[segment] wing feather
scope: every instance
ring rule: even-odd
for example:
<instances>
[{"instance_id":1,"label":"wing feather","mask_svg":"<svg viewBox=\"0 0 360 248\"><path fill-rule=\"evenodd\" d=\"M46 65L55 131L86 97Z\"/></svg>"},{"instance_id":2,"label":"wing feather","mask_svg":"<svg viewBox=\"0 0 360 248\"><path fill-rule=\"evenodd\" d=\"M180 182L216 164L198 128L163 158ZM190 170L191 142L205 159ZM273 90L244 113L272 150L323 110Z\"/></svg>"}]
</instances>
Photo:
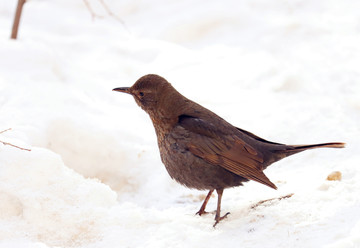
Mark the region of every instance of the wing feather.
<instances>
[{"instance_id":1,"label":"wing feather","mask_svg":"<svg viewBox=\"0 0 360 248\"><path fill-rule=\"evenodd\" d=\"M189 151L208 162L220 166L229 171L247 179L256 181L275 189L276 187L266 176L263 172L262 165L264 161L262 153L249 144L248 144L235 133L224 133L219 130L216 130L216 125L207 122L199 118L191 117L184 117L179 120L179 125L191 132L191 140L188 144Z\"/></svg>"}]
</instances>

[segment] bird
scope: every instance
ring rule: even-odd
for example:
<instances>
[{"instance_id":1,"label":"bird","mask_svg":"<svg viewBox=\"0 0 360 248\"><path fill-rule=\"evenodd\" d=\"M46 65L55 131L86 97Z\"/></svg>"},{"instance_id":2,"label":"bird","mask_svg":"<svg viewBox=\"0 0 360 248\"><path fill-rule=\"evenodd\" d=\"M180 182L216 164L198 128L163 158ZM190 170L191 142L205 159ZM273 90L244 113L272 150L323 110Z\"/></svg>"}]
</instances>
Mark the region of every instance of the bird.
<instances>
[{"instance_id":1,"label":"bird","mask_svg":"<svg viewBox=\"0 0 360 248\"><path fill-rule=\"evenodd\" d=\"M131 87L116 87L112 90L132 95L138 105L149 115L155 129L161 160L171 178L189 188L209 191L197 214L201 216L206 213L205 208L213 192L217 192L217 203L214 227L230 213L221 216L221 202L224 189L243 185L243 183L252 180L274 189L278 187L262 172L271 164L291 155L310 149L323 147L336 148L343 148L346 143L336 142L306 145L289 145L268 141L248 131L234 126L213 112L183 96L164 78L155 74L149 74L139 78Z\"/></svg>"}]
</instances>

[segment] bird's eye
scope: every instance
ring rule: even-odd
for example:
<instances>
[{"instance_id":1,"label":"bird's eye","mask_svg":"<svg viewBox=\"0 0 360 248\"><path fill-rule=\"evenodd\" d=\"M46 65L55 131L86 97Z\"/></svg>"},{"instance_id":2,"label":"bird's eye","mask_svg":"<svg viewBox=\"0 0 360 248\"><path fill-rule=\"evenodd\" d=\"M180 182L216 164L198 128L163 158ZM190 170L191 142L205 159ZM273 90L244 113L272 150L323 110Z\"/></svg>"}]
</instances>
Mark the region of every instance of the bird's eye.
<instances>
[{"instance_id":1,"label":"bird's eye","mask_svg":"<svg viewBox=\"0 0 360 248\"><path fill-rule=\"evenodd\" d=\"M139 94L141 97L145 95L144 94L143 92L139 92Z\"/></svg>"}]
</instances>

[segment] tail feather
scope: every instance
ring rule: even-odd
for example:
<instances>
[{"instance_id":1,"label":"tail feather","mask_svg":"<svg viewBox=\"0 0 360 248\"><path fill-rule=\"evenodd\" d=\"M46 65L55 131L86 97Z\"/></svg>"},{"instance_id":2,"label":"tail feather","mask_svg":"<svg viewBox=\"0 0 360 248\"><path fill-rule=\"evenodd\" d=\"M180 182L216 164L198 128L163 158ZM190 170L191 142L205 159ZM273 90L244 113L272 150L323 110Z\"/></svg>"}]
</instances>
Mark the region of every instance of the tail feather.
<instances>
[{"instance_id":1,"label":"tail feather","mask_svg":"<svg viewBox=\"0 0 360 248\"><path fill-rule=\"evenodd\" d=\"M286 146L286 149L280 152L286 156L292 155L309 149L322 148L343 148L345 147L345 143L337 142L332 142L330 143L326 143L307 145L292 145Z\"/></svg>"},{"instance_id":2,"label":"tail feather","mask_svg":"<svg viewBox=\"0 0 360 248\"><path fill-rule=\"evenodd\" d=\"M318 148L343 148L345 147L345 143L337 142L334 142L330 143L323 143L319 144L305 145L301 145L289 146L296 150L304 150Z\"/></svg>"},{"instance_id":3,"label":"tail feather","mask_svg":"<svg viewBox=\"0 0 360 248\"><path fill-rule=\"evenodd\" d=\"M272 151L273 153L272 152L273 157L271 157L264 166L264 169L272 163L280 160L284 158L298 153L309 149L322 148L343 148L345 147L345 143L337 142L332 142L330 143L313 144L309 145L280 145Z\"/></svg>"}]
</instances>

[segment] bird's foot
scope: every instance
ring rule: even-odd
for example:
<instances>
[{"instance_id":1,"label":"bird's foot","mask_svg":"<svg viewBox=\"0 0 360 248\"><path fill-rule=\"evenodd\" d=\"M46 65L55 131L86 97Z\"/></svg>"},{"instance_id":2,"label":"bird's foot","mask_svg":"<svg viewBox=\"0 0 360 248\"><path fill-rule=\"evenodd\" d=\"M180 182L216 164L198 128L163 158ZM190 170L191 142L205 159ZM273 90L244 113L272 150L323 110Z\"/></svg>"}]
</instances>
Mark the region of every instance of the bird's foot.
<instances>
[{"instance_id":1,"label":"bird's foot","mask_svg":"<svg viewBox=\"0 0 360 248\"><path fill-rule=\"evenodd\" d=\"M227 217L228 214L229 216L230 212L227 212L224 216L220 217L221 216L216 216L215 218L215 222L213 226L215 229L215 227L219 222Z\"/></svg>"},{"instance_id":2,"label":"bird's foot","mask_svg":"<svg viewBox=\"0 0 360 248\"><path fill-rule=\"evenodd\" d=\"M206 206L214 190L213 189L209 191L201 207L197 213L195 214L198 214L200 216L204 214L208 214L209 213L205 211Z\"/></svg>"},{"instance_id":3,"label":"bird's foot","mask_svg":"<svg viewBox=\"0 0 360 248\"><path fill-rule=\"evenodd\" d=\"M200 216L205 215L210 213L204 210L201 209L195 214Z\"/></svg>"}]
</instances>

